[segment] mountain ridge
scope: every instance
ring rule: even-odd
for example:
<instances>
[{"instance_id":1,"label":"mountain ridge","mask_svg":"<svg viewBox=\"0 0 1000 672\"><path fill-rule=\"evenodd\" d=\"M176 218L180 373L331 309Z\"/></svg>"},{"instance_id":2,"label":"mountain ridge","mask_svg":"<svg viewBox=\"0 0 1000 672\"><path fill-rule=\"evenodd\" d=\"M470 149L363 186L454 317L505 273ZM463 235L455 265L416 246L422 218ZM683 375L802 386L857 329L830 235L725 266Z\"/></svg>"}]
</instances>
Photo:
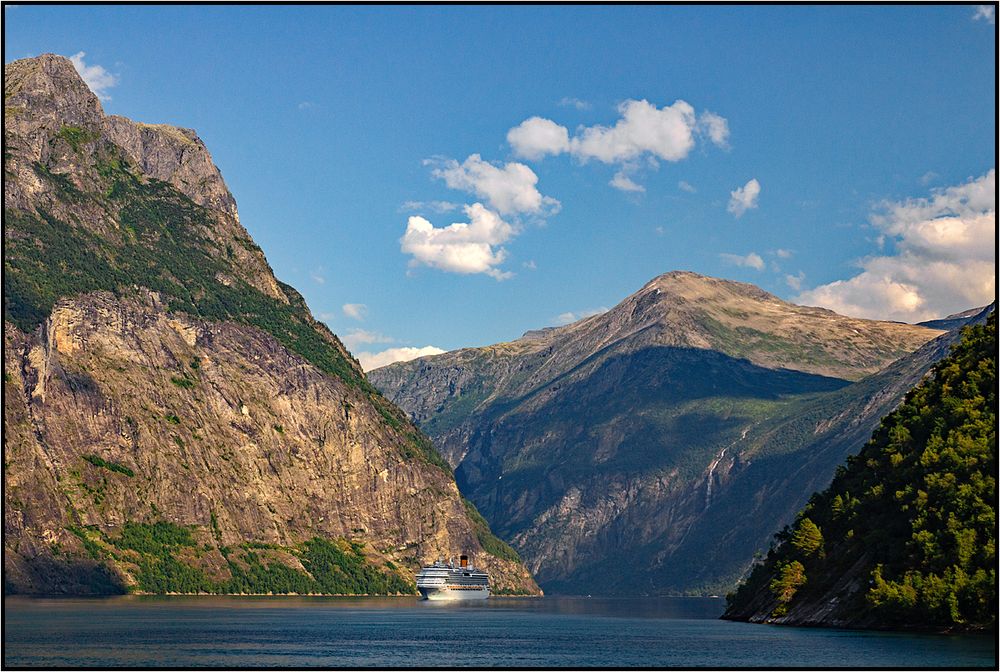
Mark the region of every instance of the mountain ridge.
<instances>
[{"instance_id":1,"label":"mountain ridge","mask_svg":"<svg viewBox=\"0 0 1000 672\"><path fill-rule=\"evenodd\" d=\"M568 325L529 333L526 338L482 348L468 348L369 371L369 378L431 436L439 450L455 469L461 490L474 501L501 536L514 544L548 592L648 594L724 591L746 568L755 550L765 547L773 527L766 519L755 523L731 513L755 507L755 496L771 481L754 465L764 454L786 471L799 469L811 452L824 457L818 478L825 478L854 445L824 432L849 422L832 401L840 394L875 395L857 409L866 424L878 421L870 414L896 402L903 392L889 380L882 395L865 387L866 380L945 332L917 326L844 317L825 309L795 306L748 284L715 279L688 272L671 272L654 278L610 310ZM802 474L770 515L792 516L814 479ZM609 581L612 567L638 559L633 586ZM717 563L699 561L702 553L718 554ZM919 375L922 371L906 370L899 377Z\"/></svg>"}]
</instances>

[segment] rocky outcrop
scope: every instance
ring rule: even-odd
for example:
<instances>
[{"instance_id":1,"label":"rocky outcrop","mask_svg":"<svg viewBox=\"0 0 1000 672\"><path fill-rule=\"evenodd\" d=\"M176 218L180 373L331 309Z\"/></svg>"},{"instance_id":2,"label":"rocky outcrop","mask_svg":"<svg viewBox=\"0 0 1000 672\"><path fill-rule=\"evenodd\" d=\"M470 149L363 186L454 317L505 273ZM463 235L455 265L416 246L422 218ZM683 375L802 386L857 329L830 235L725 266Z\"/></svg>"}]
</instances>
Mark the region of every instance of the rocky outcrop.
<instances>
[{"instance_id":1,"label":"rocky outcrop","mask_svg":"<svg viewBox=\"0 0 1000 672\"><path fill-rule=\"evenodd\" d=\"M102 130L111 142L123 149L130 160L145 175L171 184L198 204L221 212L238 220L238 214L235 200L226 186L205 145L193 130L162 124L141 124L120 116L113 115L104 117Z\"/></svg>"},{"instance_id":2,"label":"rocky outcrop","mask_svg":"<svg viewBox=\"0 0 1000 672\"><path fill-rule=\"evenodd\" d=\"M323 586L374 586L378 590L413 590L413 572L424 562L465 552L489 570L497 591L536 595L539 589L514 553L494 536L460 495L450 470L403 414L375 391L337 337L312 317L297 291L277 281L259 249L239 223L234 201L204 146L192 131L106 117L67 59L50 55L6 65L8 121L5 131L4 424L4 573L7 592L96 593L130 590L323 592Z\"/></svg>"},{"instance_id":3,"label":"rocky outcrop","mask_svg":"<svg viewBox=\"0 0 1000 672\"><path fill-rule=\"evenodd\" d=\"M811 492L829 480L838 462L859 446L883 413L897 403L907 387L870 380L872 375L942 332L912 325L847 318L823 309L796 306L748 285L676 271L659 277L606 313L563 327L533 332L512 343L458 351L387 366L369 373L370 379L425 430L455 469L459 484L503 538L511 541L548 592L653 594L687 592L720 593L736 581L758 550L764 550L777 522L789 520Z\"/></svg>"},{"instance_id":4,"label":"rocky outcrop","mask_svg":"<svg viewBox=\"0 0 1000 672\"><path fill-rule=\"evenodd\" d=\"M119 116L105 116L98 100L79 77L70 62L60 56L50 54L18 61L5 65L5 142L9 150L4 163L8 178L5 182L4 208L27 212L45 211L66 222L113 240L122 233L119 224L126 203L106 198L86 198L108 188L109 179L115 171L125 170L145 184L154 179L170 184L194 203L203 206L212 224L203 229L213 244L208 253L232 258L232 273L266 295L288 303L263 254L239 222L236 204L204 144L193 131L165 125L140 124ZM16 229L6 235L17 235Z\"/></svg>"}]
</instances>

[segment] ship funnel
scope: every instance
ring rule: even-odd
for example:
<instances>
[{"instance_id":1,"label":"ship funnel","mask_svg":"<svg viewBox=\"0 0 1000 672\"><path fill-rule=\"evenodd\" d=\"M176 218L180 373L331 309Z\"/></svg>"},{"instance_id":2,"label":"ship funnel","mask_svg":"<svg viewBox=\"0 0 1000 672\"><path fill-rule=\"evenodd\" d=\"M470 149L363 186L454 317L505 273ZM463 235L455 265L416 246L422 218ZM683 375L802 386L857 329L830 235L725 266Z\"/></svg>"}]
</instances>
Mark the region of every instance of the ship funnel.
<instances>
[{"instance_id":1,"label":"ship funnel","mask_svg":"<svg viewBox=\"0 0 1000 672\"><path fill-rule=\"evenodd\" d=\"M460 565L463 569L464 568L468 567L468 556L466 555L461 555L460 558Z\"/></svg>"}]
</instances>

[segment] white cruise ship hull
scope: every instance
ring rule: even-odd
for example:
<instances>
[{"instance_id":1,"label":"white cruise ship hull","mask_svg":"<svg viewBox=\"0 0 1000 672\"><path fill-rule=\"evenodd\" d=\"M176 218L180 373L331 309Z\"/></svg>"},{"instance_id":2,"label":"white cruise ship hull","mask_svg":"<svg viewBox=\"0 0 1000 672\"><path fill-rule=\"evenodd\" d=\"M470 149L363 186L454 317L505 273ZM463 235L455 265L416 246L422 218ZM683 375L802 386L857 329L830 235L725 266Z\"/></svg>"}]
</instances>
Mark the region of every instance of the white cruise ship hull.
<instances>
[{"instance_id":1,"label":"white cruise ship hull","mask_svg":"<svg viewBox=\"0 0 1000 672\"><path fill-rule=\"evenodd\" d=\"M469 586L451 587L446 586L442 587L418 587L419 591L424 599L432 601L452 601L479 600L486 599L489 595L489 591L487 587L473 587Z\"/></svg>"}]
</instances>

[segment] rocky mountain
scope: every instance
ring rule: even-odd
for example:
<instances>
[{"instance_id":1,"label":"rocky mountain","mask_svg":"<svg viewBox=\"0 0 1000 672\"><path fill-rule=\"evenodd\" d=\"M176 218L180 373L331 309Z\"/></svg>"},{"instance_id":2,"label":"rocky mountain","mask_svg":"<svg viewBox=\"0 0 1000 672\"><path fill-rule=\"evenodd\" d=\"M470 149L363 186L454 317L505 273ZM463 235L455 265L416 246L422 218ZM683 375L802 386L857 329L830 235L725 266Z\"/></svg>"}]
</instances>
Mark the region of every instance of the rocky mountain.
<instances>
[{"instance_id":1,"label":"rocky mountain","mask_svg":"<svg viewBox=\"0 0 1000 672\"><path fill-rule=\"evenodd\" d=\"M751 285L675 271L659 277L609 311L563 327L530 332L515 342L458 351L395 364L370 372L369 379L426 431L455 470L461 490L473 501L501 537L513 543L547 592L604 594L648 594L725 591L748 569L755 551L765 551L774 528L791 519L811 492L828 483L837 464L861 446L880 417L893 407L933 362L935 347L889 367L943 333L926 327L849 318L824 309L791 305Z\"/></svg>"},{"instance_id":2,"label":"rocky mountain","mask_svg":"<svg viewBox=\"0 0 1000 672\"><path fill-rule=\"evenodd\" d=\"M952 330L958 329L970 323L984 311L986 307L980 307L971 309L947 316L943 318L921 322L917 325L937 329Z\"/></svg>"},{"instance_id":3,"label":"rocky mountain","mask_svg":"<svg viewBox=\"0 0 1000 672\"><path fill-rule=\"evenodd\" d=\"M313 318L299 293L276 279L262 252L239 222L236 204L204 144L192 130L109 117L65 57L46 55L5 65L4 190L4 590L39 593L196 592L413 593L413 573L423 562L467 552L490 571L496 592L538 594L538 588L515 553L492 534L473 505L461 497L449 467L403 413L375 390L337 337Z\"/></svg>"},{"instance_id":4,"label":"rocky mountain","mask_svg":"<svg viewBox=\"0 0 1000 672\"><path fill-rule=\"evenodd\" d=\"M996 313L977 317L948 355L933 367L933 372L908 393L903 404L883 420L861 452L838 469L831 485L813 496L791 525L777 535L778 544L730 598L724 618L801 625L975 629L996 627L996 480L997 460Z\"/></svg>"}]
</instances>

